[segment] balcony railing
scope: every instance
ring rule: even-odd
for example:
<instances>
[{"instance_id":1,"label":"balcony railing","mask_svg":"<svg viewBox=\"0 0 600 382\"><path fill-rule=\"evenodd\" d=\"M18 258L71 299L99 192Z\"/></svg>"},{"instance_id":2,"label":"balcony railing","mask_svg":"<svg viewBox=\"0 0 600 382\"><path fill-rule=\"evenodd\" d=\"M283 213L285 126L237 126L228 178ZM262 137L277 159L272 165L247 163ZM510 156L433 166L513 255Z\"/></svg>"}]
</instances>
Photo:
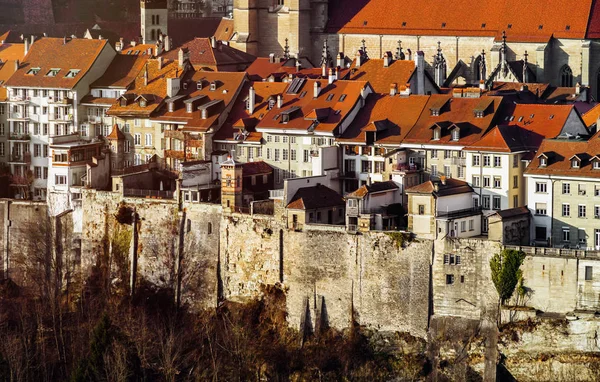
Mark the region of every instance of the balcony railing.
<instances>
[{"instance_id":1,"label":"balcony railing","mask_svg":"<svg viewBox=\"0 0 600 382\"><path fill-rule=\"evenodd\" d=\"M9 101L12 102L26 103L29 102L29 97L24 96L20 95L13 95L9 97Z\"/></svg>"},{"instance_id":2,"label":"balcony railing","mask_svg":"<svg viewBox=\"0 0 600 382\"><path fill-rule=\"evenodd\" d=\"M72 99L65 97L54 97L52 96L48 98L48 103L51 104L61 104L66 105L72 103Z\"/></svg>"},{"instance_id":3,"label":"balcony railing","mask_svg":"<svg viewBox=\"0 0 600 382\"><path fill-rule=\"evenodd\" d=\"M283 189L280 189L276 190L269 190L270 198L271 199L283 199L285 195L284 191Z\"/></svg>"},{"instance_id":4,"label":"balcony railing","mask_svg":"<svg viewBox=\"0 0 600 382\"><path fill-rule=\"evenodd\" d=\"M29 115L27 113L15 112L10 112L8 118L10 120L27 120L29 119Z\"/></svg>"},{"instance_id":5,"label":"balcony railing","mask_svg":"<svg viewBox=\"0 0 600 382\"><path fill-rule=\"evenodd\" d=\"M394 171L401 172L413 171L417 171L420 170L420 164L416 163L411 164L405 163L403 164L397 164L394 169Z\"/></svg>"},{"instance_id":6,"label":"balcony railing","mask_svg":"<svg viewBox=\"0 0 600 382\"><path fill-rule=\"evenodd\" d=\"M31 138L29 134L25 133L11 133L9 136L9 141L29 141Z\"/></svg>"},{"instance_id":7,"label":"balcony railing","mask_svg":"<svg viewBox=\"0 0 600 382\"><path fill-rule=\"evenodd\" d=\"M452 165L465 166L466 166L466 158L460 157L453 157L451 161Z\"/></svg>"},{"instance_id":8,"label":"balcony railing","mask_svg":"<svg viewBox=\"0 0 600 382\"><path fill-rule=\"evenodd\" d=\"M454 219L481 214L482 210L480 207L474 207L472 208L449 211L437 211L436 216L438 218L443 218Z\"/></svg>"},{"instance_id":9,"label":"balcony railing","mask_svg":"<svg viewBox=\"0 0 600 382\"><path fill-rule=\"evenodd\" d=\"M31 156L29 153L25 153L23 154L14 154L10 155L10 162L17 163L30 163L31 161Z\"/></svg>"},{"instance_id":10,"label":"balcony railing","mask_svg":"<svg viewBox=\"0 0 600 382\"><path fill-rule=\"evenodd\" d=\"M356 179L357 177L357 172L355 171L343 171L345 172L341 172L339 176L341 178L352 179Z\"/></svg>"},{"instance_id":11,"label":"balcony railing","mask_svg":"<svg viewBox=\"0 0 600 382\"><path fill-rule=\"evenodd\" d=\"M50 114L49 117L49 121L64 122L72 122L73 120L73 115L71 114Z\"/></svg>"}]
</instances>

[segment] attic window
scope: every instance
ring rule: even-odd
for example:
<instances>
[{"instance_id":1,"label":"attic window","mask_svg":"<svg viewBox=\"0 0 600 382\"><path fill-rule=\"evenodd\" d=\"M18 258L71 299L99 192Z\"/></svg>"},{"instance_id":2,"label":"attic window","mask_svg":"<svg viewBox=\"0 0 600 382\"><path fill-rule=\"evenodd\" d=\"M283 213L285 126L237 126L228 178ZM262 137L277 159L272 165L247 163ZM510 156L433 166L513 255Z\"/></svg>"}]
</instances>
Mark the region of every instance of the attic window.
<instances>
[{"instance_id":1,"label":"attic window","mask_svg":"<svg viewBox=\"0 0 600 382\"><path fill-rule=\"evenodd\" d=\"M202 90L203 87L202 80L198 81L197 82L197 90Z\"/></svg>"},{"instance_id":2,"label":"attic window","mask_svg":"<svg viewBox=\"0 0 600 382\"><path fill-rule=\"evenodd\" d=\"M341 112L341 110L336 110L335 113L335 115L339 115Z\"/></svg>"},{"instance_id":3,"label":"attic window","mask_svg":"<svg viewBox=\"0 0 600 382\"><path fill-rule=\"evenodd\" d=\"M512 28L512 24L508 24L507 27L507 29L511 29Z\"/></svg>"},{"instance_id":4,"label":"attic window","mask_svg":"<svg viewBox=\"0 0 600 382\"><path fill-rule=\"evenodd\" d=\"M509 118L509 122L510 120L511 122L514 120L514 116L512 116Z\"/></svg>"},{"instance_id":5,"label":"attic window","mask_svg":"<svg viewBox=\"0 0 600 382\"><path fill-rule=\"evenodd\" d=\"M571 161L571 168L577 169L580 168L580 161L578 159L574 158Z\"/></svg>"},{"instance_id":6,"label":"attic window","mask_svg":"<svg viewBox=\"0 0 600 382\"><path fill-rule=\"evenodd\" d=\"M402 22L402 27L406 27L407 23L408 22Z\"/></svg>"},{"instance_id":7,"label":"attic window","mask_svg":"<svg viewBox=\"0 0 600 382\"><path fill-rule=\"evenodd\" d=\"M594 170L600 170L600 160L596 160L593 162L593 166L592 166Z\"/></svg>"},{"instance_id":8,"label":"attic window","mask_svg":"<svg viewBox=\"0 0 600 382\"><path fill-rule=\"evenodd\" d=\"M460 131L457 127L456 129L452 130L451 137L453 141L458 141L460 138Z\"/></svg>"},{"instance_id":9,"label":"attic window","mask_svg":"<svg viewBox=\"0 0 600 382\"><path fill-rule=\"evenodd\" d=\"M566 25L565 29L568 31L569 31L571 27L569 26L571 25Z\"/></svg>"},{"instance_id":10,"label":"attic window","mask_svg":"<svg viewBox=\"0 0 600 382\"><path fill-rule=\"evenodd\" d=\"M32 68L25 74L30 75L37 75L37 74L40 70L40 68L38 67L34 68Z\"/></svg>"},{"instance_id":11,"label":"attic window","mask_svg":"<svg viewBox=\"0 0 600 382\"><path fill-rule=\"evenodd\" d=\"M146 107L147 105L147 103L145 99L144 98L140 98L139 102L139 106L142 107Z\"/></svg>"},{"instance_id":12,"label":"attic window","mask_svg":"<svg viewBox=\"0 0 600 382\"><path fill-rule=\"evenodd\" d=\"M433 130L433 140L439 140L441 136L441 129L438 127Z\"/></svg>"},{"instance_id":13,"label":"attic window","mask_svg":"<svg viewBox=\"0 0 600 382\"><path fill-rule=\"evenodd\" d=\"M555 117L554 116L553 114L549 116L550 121L551 120Z\"/></svg>"},{"instance_id":14,"label":"attic window","mask_svg":"<svg viewBox=\"0 0 600 382\"><path fill-rule=\"evenodd\" d=\"M540 157L539 160L539 166L542 167L546 167L547 165L547 158L543 157Z\"/></svg>"},{"instance_id":15,"label":"attic window","mask_svg":"<svg viewBox=\"0 0 600 382\"><path fill-rule=\"evenodd\" d=\"M484 116L484 111L480 110L476 111L475 110L475 114L474 112L476 118L483 118Z\"/></svg>"},{"instance_id":16,"label":"attic window","mask_svg":"<svg viewBox=\"0 0 600 382\"><path fill-rule=\"evenodd\" d=\"M441 25L442 28L445 28L446 27L446 23L444 21Z\"/></svg>"},{"instance_id":17,"label":"attic window","mask_svg":"<svg viewBox=\"0 0 600 382\"><path fill-rule=\"evenodd\" d=\"M174 113L174 108L175 104L174 102L169 102L168 105L168 112L172 113L173 111Z\"/></svg>"},{"instance_id":18,"label":"attic window","mask_svg":"<svg viewBox=\"0 0 600 382\"><path fill-rule=\"evenodd\" d=\"M72 78L76 77L76 75L81 71L78 69L70 69L65 76L65 78Z\"/></svg>"},{"instance_id":19,"label":"attic window","mask_svg":"<svg viewBox=\"0 0 600 382\"><path fill-rule=\"evenodd\" d=\"M542 30L543 29L543 25L540 24L538 27L539 30Z\"/></svg>"},{"instance_id":20,"label":"attic window","mask_svg":"<svg viewBox=\"0 0 600 382\"><path fill-rule=\"evenodd\" d=\"M518 122L522 122L524 117L522 116L521 115L518 119Z\"/></svg>"},{"instance_id":21,"label":"attic window","mask_svg":"<svg viewBox=\"0 0 600 382\"><path fill-rule=\"evenodd\" d=\"M274 109L273 108L275 105L275 101L276 103L275 99L271 98L270 100L269 98L268 104L268 108L267 106L268 110Z\"/></svg>"},{"instance_id":22,"label":"attic window","mask_svg":"<svg viewBox=\"0 0 600 382\"><path fill-rule=\"evenodd\" d=\"M304 98L306 96L307 92L305 91L304 91L300 94L299 98Z\"/></svg>"},{"instance_id":23,"label":"attic window","mask_svg":"<svg viewBox=\"0 0 600 382\"><path fill-rule=\"evenodd\" d=\"M339 102L343 102L346 98L347 96L346 94L342 94L339 99Z\"/></svg>"},{"instance_id":24,"label":"attic window","mask_svg":"<svg viewBox=\"0 0 600 382\"><path fill-rule=\"evenodd\" d=\"M56 77L60 71L61 70L57 68L53 68L49 70L49 71L46 75L46 76L51 77Z\"/></svg>"},{"instance_id":25,"label":"attic window","mask_svg":"<svg viewBox=\"0 0 600 382\"><path fill-rule=\"evenodd\" d=\"M215 91L217 87L217 85L215 81L212 81L210 84L210 89L211 91Z\"/></svg>"},{"instance_id":26,"label":"attic window","mask_svg":"<svg viewBox=\"0 0 600 382\"><path fill-rule=\"evenodd\" d=\"M486 23L482 23L481 26L481 28L485 28L486 27Z\"/></svg>"},{"instance_id":27,"label":"attic window","mask_svg":"<svg viewBox=\"0 0 600 382\"><path fill-rule=\"evenodd\" d=\"M534 118L535 114L531 114L530 117L532 120Z\"/></svg>"},{"instance_id":28,"label":"attic window","mask_svg":"<svg viewBox=\"0 0 600 382\"><path fill-rule=\"evenodd\" d=\"M333 93L331 94L329 94L326 100L327 101L331 101L333 99L334 95Z\"/></svg>"},{"instance_id":29,"label":"attic window","mask_svg":"<svg viewBox=\"0 0 600 382\"><path fill-rule=\"evenodd\" d=\"M367 21L365 21L367 20L363 21L363 26L367 26Z\"/></svg>"},{"instance_id":30,"label":"attic window","mask_svg":"<svg viewBox=\"0 0 600 382\"><path fill-rule=\"evenodd\" d=\"M192 113L193 109L193 105L191 102L186 104L186 112L188 113ZM249 103L248 104L249 106Z\"/></svg>"},{"instance_id":31,"label":"attic window","mask_svg":"<svg viewBox=\"0 0 600 382\"><path fill-rule=\"evenodd\" d=\"M121 98L120 101L120 106L122 107L126 107L127 105L127 99L125 98Z\"/></svg>"}]
</instances>

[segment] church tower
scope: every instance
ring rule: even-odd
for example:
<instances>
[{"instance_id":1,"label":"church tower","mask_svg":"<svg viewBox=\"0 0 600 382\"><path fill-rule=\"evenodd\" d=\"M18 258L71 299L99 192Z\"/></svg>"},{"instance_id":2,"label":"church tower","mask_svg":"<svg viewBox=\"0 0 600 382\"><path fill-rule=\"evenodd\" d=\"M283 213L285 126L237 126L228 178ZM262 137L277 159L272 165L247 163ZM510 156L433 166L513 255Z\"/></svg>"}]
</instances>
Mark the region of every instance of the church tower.
<instances>
[{"instance_id":1,"label":"church tower","mask_svg":"<svg viewBox=\"0 0 600 382\"><path fill-rule=\"evenodd\" d=\"M167 0L140 0L141 14L141 28L142 44L155 44L159 39L161 34L164 35L168 35L168 9Z\"/></svg>"},{"instance_id":2,"label":"church tower","mask_svg":"<svg viewBox=\"0 0 600 382\"><path fill-rule=\"evenodd\" d=\"M221 202L224 209L234 211L238 208L242 207L243 187L242 181L243 177L243 168L241 163L237 162L231 156L221 164L221 177L222 181L221 188Z\"/></svg>"},{"instance_id":3,"label":"church tower","mask_svg":"<svg viewBox=\"0 0 600 382\"><path fill-rule=\"evenodd\" d=\"M110 158L111 168L114 169L120 169L124 168L124 161L125 145L126 137L121 131L118 126L119 125L114 125L112 132L106 137L109 143L111 160Z\"/></svg>"},{"instance_id":4,"label":"church tower","mask_svg":"<svg viewBox=\"0 0 600 382\"><path fill-rule=\"evenodd\" d=\"M328 0L234 0L234 31L237 35L236 42L232 45L236 48L257 56L266 57L272 53L278 56L282 56L288 39L289 53L293 56L300 56L312 58L317 62L320 55L320 47L328 17Z\"/></svg>"}]
</instances>

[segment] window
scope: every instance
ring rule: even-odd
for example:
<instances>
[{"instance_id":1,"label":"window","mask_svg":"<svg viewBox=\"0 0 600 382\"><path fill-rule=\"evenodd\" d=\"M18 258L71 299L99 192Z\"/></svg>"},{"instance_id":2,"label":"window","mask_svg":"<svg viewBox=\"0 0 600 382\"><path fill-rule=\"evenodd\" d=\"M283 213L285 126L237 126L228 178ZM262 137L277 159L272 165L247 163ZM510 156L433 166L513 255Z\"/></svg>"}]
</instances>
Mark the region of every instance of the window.
<instances>
[{"instance_id":1,"label":"window","mask_svg":"<svg viewBox=\"0 0 600 382\"><path fill-rule=\"evenodd\" d=\"M473 155L472 164L474 166L480 166L480 155Z\"/></svg>"},{"instance_id":2,"label":"window","mask_svg":"<svg viewBox=\"0 0 600 382\"><path fill-rule=\"evenodd\" d=\"M593 280L593 267L591 266L585 266L585 280L587 281L589 281Z\"/></svg>"},{"instance_id":3,"label":"window","mask_svg":"<svg viewBox=\"0 0 600 382\"><path fill-rule=\"evenodd\" d=\"M581 218L585 218L586 216L586 206L584 205L579 205L578 208L578 217Z\"/></svg>"},{"instance_id":4,"label":"window","mask_svg":"<svg viewBox=\"0 0 600 382\"><path fill-rule=\"evenodd\" d=\"M256 151L256 155L258 158L262 158L262 146L258 146L260 147L257 147Z\"/></svg>"},{"instance_id":5,"label":"window","mask_svg":"<svg viewBox=\"0 0 600 382\"><path fill-rule=\"evenodd\" d=\"M418 206L418 214L420 215L424 215L425 213L425 205L421 204L419 205Z\"/></svg>"},{"instance_id":6,"label":"window","mask_svg":"<svg viewBox=\"0 0 600 382\"><path fill-rule=\"evenodd\" d=\"M67 177L63 175L55 175L55 184L60 185L66 185L67 183Z\"/></svg>"},{"instance_id":7,"label":"window","mask_svg":"<svg viewBox=\"0 0 600 382\"><path fill-rule=\"evenodd\" d=\"M145 137L145 146L150 147L152 146L152 134L146 134Z\"/></svg>"},{"instance_id":8,"label":"window","mask_svg":"<svg viewBox=\"0 0 600 382\"><path fill-rule=\"evenodd\" d=\"M131 148L130 142L131 143L129 140L125 140L124 145L124 151L125 153L129 153Z\"/></svg>"},{"instance_id":9,"label":"window","mask_svg":"<svg viewBox=\"0 0 600 382\"><path fill-rule=\"evenodd\" d=\"M483 179L483 187L488 188L490 188L491 183L491 179L490 176L484 176Z\"/></svg>"},{"instance_id":10,"label":"window","mask_svg":"<svg viewBox=\"0 0 600 382\"><path fill-rule=\"evenodd\" d=\"M378 162L374 162L374 172L378 174L379 174L383 173L384 169L384 162L380 162L376 161Z\"/></svg>"},{"instance_id":11,"label":"window","mask_svg":"<svg viewBox=\"0 0 600 382\"><path fill-rule=\"evenodd\" d=\"M371 162L367 160L362 160L361 163L361 172L364 173L370 173L371 171Z\"/></svg>"},{"instance_id":12,"label":"window","mask_svg":"<svg viewBox=\"0 0 600 382\"><path fill-rule=\"evenodd\" d=\"M282 139L282 143L288 143L288 136L283 136Z\"/></svg>"},{"instance_id":13,"label":"window","mask_svg":"<svg viewBox=\"0 0 600 382\"><path fill-rule=\"evenodd\" d=\"M519 158L518 154L517 154L513 156L513 168L517 168L519 164Z\"/></svg>"},{"instance_id":14,"label":"window","mask_svg":"<svg viewBox=\"0 0 600 382\"><path fill-rule=\"evenodd\" d=\"M571 162L571 167L576 169L579 168L579 160L577 159L572 159Z\"/></svg>"},{"instance_id":15,"label":"window","mask_svg":"<svg viewBox=\"0 0 600 382\"><path fill-rule=\"evenodd\" d=\"M563 203L562 206L562 216L565 217L569 217L570 215L570 204L567 203Z\"/></svg>"},{"instance_id":16,"label":"window","mask_svg":"<svg viewBox=\"0 0 600 382\"><path fill-rule=\"evenodd\" d=\"M543 157L540 157L539 159L539 163L540 167L546 167L547 165L547 158Z\"/></svg>"},{"instance_id":17,"label":"window","mask_svg":"<svg viewBox=\"0 0 600 382\"><path fill-rule=\"evenodd\" d=\"M461 232L466 232L466 221L462 220L464 221L461 221L460 228Z\"/></svg>"},{"instance_id":18,"label":"window","mask_svg":"<svg viewBox=\"0 0 600 382\"><path fill-rule=\"evenodd\" d=\"M452 157L452 151L450 150L444 150L444 159L447 159Z\"/></svg>"},{"instance_id":19,"label":"window","mask_svg":"<svg viewBox=\"0 0 600 382\"><path fill-rule=\"evenodd\" d=\"M267 148L266 153L266 159L270 160L271 158L271 149L269 148Z\"/></svg>"},{"instance_id":20,"label":"window","mask_svg":"<svg viewBox=\"0 0 600 382\"><path fill-rule=\"evenodd\" d=\"M272 136L271 135L267 135L267 142L270 142L268 143L272 142Z\"/></svg>"},{"instance_id":21,"label":"window","mask_svg":"<svg viewBox=\"0 0 600 382\"><path fill-rule=\"evenodd\" d=\"M451 135L451 139L454 141L458 141L460 138L460 132L458 128L457 128L453 130L452 129Z\"/></svg>"},{"instance_id":22,"label":"window","mask_svg":"<svg viewBox=\"0 0 600 382\"><path fill-rule=\"evenodd\" d=\"M519 205L519 199L518 195L514 195L513 198L513 208L517 208Z\"/></svg>"},{"instance_id":23,"label":"window","mask_svg":"<svg viewBox=\"0 0 600 382\"><path fill-rule=\"evenodd\" d=\"M142 165L141 164L141 155L139 154L134 154L134 166Z\"/></svg>"},{"instance_id":24,"label":"window","mask_svg":"<svg viewBox=\"0 0 600 382\"><path fill-rule=\"evenodd\" d=\"M561 70L560 72L561 78L561 86L564 87L572 87L573 85L573 76L571 68L567 65L564 65Z\"/></svg>"},{"instance_id":25,"label":"window","mask_svg":"<svg viewBox=\"0 0 600 382\"><path fill-rule=\"evenodd\" d=\"M280 149L274 149L274 159L275 161L279 161L280 159Z\"/></svg>"},{"instance_id":26,"label":"window","mask_svg":"<svg viewBox=\"0 0 600 382\"><path fill-rule=\"evenodd\" d=\"M145 157L145 163L149 163L152 157L152 155L150 154L146 154Z\"/></svg>"},{"instance_id":27,"label":"window","mask_svg":"<svg viewBox=\"0 0 600 382\"><path fill-rule=\"evenodd\" d=\"M480 187L480 177L478 176L473 176L472 183L474 187Z\"/></svg>"},{"instance_id":28,"label":"window","mask_svg":"<svg viewBox=\"0 0 600 382\"><path fill-rule=\"evenodd\" d=\"M463 166L458 166L458 178L464 179L465 175L465 167Z\"/></svg>"},{"instance_id":29,"label":"window","mask_svg":"<svg viewBox=\"0 0 600 382\"><path fill-rule=\"evenodd\" d=\"M139 133L135 133L134 136L134 145L136 146L140 146L141 144L141 134Z\"/></svg>"},{"instance_id":30,"label":"window","mask_svg":"<svg viewBox=\"0 0 600 382\"><path fill-rule=\"evenodd\" d=\"M446 177L450 178L452 177L451 168L450 166L446 165L444 167L444 174Z\"/></svg>"},{"instance_id":31,"label":"window","mask_svg":"<svg viewBox=\"0 0 600 382\"><path fill-rule=\"evenodd\" d=\"M56 68L52 68L47 72L46 76L51 77L56 77L60 71L60 69Z\"/></svg>"},{"instance_id":32,"label":"window","mask_svg":"<svg viewBox=\"0 0 600 382\"><path fill-rule=\"evenodd\" d=\"M493 187L496 188L501 188L501 177L495 176L493 179Z\"/></svg>"},{"instance_id":33,"label":"window","mask_svg":"<svg viewBox=\"0 0 600 382\"><path fill-rule=\"evenodd\" d=\"M447 274L446 277L446 284L449 285L454 284L454 275L452 274Z\"/></svg>"},{"instance_id":34,"label":"window","mask_svg":"<svg viewBox=\"0 0 600 382\"><path fill-rule=\"evenodd\" d=\"M537 193L547 193L547 183L543 182L536 182L535 191Z\"/></svg>"},{"instance_id":35,"label":"window","mask_svg":"<svg viewBox=\"0 0 600 382\"><path fill-rule=\"evenodd\" d=\"M280 136L276 135L274 141L276 142L274 143L279 143L280 141Z\"/></svg>"},{"instance_id":36,"label":"window","mask_svg":"<svg viewBox=\"0 0 600 382\"><path fill-rule=\"evenodd\" d=\"M290 152L290 158L292 161L296 161L296 151L295 149L291 149Z\"/></svg>"},{"instance_id":37,"label":"window","mask_svg":"<svg viewBox=\"0 0 600 382\"><path fill-rule=\"evenodd\" d=\"M499 196L493 196L493 209L496 210L500 210L501 208L501 197Z\"/></svg>"},{"instance_id":38,"label":"window","mask_svg":"<svg viewBox=\"0 0 600 382\"><path fill-rule=\"evenodd\" d=\"M490 208L490 196L488 195L483 195L482 198L482 208L485 209L489 210Z\"/></svg>"},{"instance_id":39,"label":"window","mask_svg":"<svg viewBox=\"0 0 600 382\"><path fill-rule=\"evenodd\" d=\"M563 242L569 242L570 240L570 231L569 227L562 227L562 238Z\"/></svg>"},{"instance_id":40,"label":"window","mask_svg":"<svg viewBox=\"0 0 600 382\"><path fill-rule=\"evenodd\" d=\"M562 188L562 193L565 194L570 194L570 183L563 183Z\"/></svg>"},{"instance_id":41,"label":"window","mask_svg":"<svg viewBox=\"0 0 600 382\"><path fill-rule=\"evenodd\" d=\"M70 69L65 76L65 78L72 78L76 77L76 75L81 71L77 69Z\"/></svg>"},{"instance_id":42,"label":"window","mask_svg":"<svg viewBox=\"0 0 600 382\"><path fill-rule=\"evenodd\" d=\"M431 153L431 158L433 159L437 159L438 157L438 150L432 150Z\"/></svg>"},{"instance_id":43,"label":"window","mask_svg":"<svg viewBox=\"0 0 600 382\"><path fill-rule=\"evenodd\" d=\"M431 165L431 175L432 177L436 177L438 176L438 172L437 165Z\"/></svg>"},{"instance_id":44,"label":"window","mask_svg":"<svg viewBox=\"0 0 600 382\"><path fill-rule=\"evenodd\" d=\"M254 148L250 147L248 147L247 150L247 159L249 160L253 159L254 152ZM243 148L240 149L243 150Z\"/></svg>"},{"instance_id":45,"label":"window","mask_svg":"<svg viewBox=\"0 0 600 382\"><path fill-rule=\"evenodd\" d=\"M469 231L474 231L474 219L470 219L469 222Z\"/></svg>"},{"instance_id":46,"label":"window","mask_svg":"<svg viewBox=\"0 0 600 382\"><path fill-rule=\"evenodd\" d=\"M35 179L41 179L42 177L42 168L37 166L35 167L34 168L34 173Z\"/></svg>"},{"instance_id":47,"label":"window","mask_svg":"<svg viewBox=\"0 0 600 382\"><path fill-rule=\"evenodd\" d=\"M594 218L599 219L600 219L600 207L599 205L595 205L597 206L594 206Z\"/></svg>"},{"instance_id":48,"label":"window","mask_svg":"<svg viewBox=\"0 0 600 382\"><path fill-rule=\"evenodd\" d=\"M594 170L596 170L600 169L600 160L596 160L594 161L592 166Z\"/></svg>"},{"instance_id":49,"label":"window","mask_svg":"<svg viewBox=\"0 0 600 382\"><path fill-rule=\"evenodd\" d=\"M5 156L5 142L0 142L0 156Z\"/></svg>"},{"instance_id":50,"label":"window","mask_svg":"<svg viewBox=\"0 0 600 382\"><path fill-rule=\"evenodd\" d=\"M39 144L34 144L34 157L40 157L41 155L41 145Z\"/></svg>"},{"instance_id":51,"label":"window","mask_svg":"<svg viewBox=\"0 0 600 382\"><path fill-rule=\"evenodd\" d=\"M494 167L501 167L501 157L499 156L494 156Z\"/></svg>"},{"instance_id":52,"label":"window","mask_svg":"<svg viewBox=\"0 0 600 382\"><path fill-rule=\"evenodd\" d=\"M483 158L483 166L489 167L491 162L491 157L488 155L484 155Z\"/></svg>"},{"instance_id":53,"label":"window","mask_svg":"<svg viewBox=\"0 0 600 382\"><path fill-rule=\"evenodd\" d=\"M535 239L538 241L545 241L546 239L546 227L542 226L536 226L535 229Z\"/></svg>"},{"instance_id":54,"label":"window","mask_svg":"<svg viewBox=\"0 0 600 382\"><path fill-rule=\"evenodd\" d=\"M304 163L308 163L309 161L309 154L310 156L309 150L303 150L303 161Z\"/></svg>"},{"instance_id":55,"label":"window","mask_svg":"<svg viewBox=\"0 0 600 382\"><path fill-rule=\"evenodd\" d=\"M518 180L518 176L516 175L514 176L513 177L513 188L518 188L518 184L519 184Z\"/></svg>"},{"instance_id":56,"label":"window","mask_svg":"<svg viewBox=\"0 0 600 382\"><path fill-rule=\"evenodd\" d=\"M579 184L578 187L578 194L581 195L586 195L586 185L584 184Z\"/></svg>"}]
</instances>

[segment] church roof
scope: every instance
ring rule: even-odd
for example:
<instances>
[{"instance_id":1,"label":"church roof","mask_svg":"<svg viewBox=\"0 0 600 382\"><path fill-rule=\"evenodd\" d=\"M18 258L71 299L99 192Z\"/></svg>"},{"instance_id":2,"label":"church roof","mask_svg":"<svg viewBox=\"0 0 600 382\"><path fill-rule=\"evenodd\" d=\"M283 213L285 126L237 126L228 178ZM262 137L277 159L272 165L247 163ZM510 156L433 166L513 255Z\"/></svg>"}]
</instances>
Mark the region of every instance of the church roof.
<instances>
[{"instance_id":1,"label":"church roof","mask_svg":"<svg viewBox=\"0 0 600 382\"><path fill-rule=\"evenodd\" d=\"M571 2L560 0L535 1L531 0L483 0L475 2L468 0L457 0L452 2L451 6L446 2L435 0L356 0L351 2L344 0L331 0L329 7L329 19L327 30L332 33L357 34L464 36L481 36L494 37L499 40L503 30L507 32L509 41L522 42L547 42L551 37L573 39L596 38L600 37L600 3L590 0Z\"/></svg>"}]
</instances>

